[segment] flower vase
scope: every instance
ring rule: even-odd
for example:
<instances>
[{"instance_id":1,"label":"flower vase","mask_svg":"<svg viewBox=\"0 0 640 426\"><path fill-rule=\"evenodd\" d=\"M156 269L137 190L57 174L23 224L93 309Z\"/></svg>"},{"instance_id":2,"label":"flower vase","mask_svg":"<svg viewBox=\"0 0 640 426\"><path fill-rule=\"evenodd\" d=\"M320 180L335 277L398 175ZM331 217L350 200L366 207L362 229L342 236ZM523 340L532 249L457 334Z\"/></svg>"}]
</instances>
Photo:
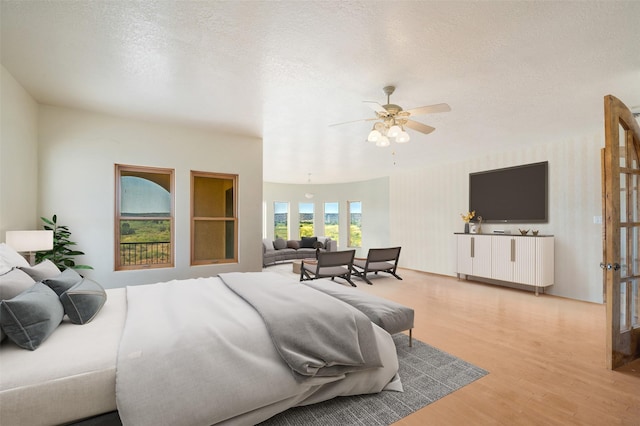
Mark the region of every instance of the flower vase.
<instances>
[{"instance_id":1,"label":"flower vase","mask_svg":"<svg viewBox=\"0 0 640 426\"><path fill-rule=\"evenodd\" d=\"M469 223L467 222L465 222L464 227L464 233L467 234L470 232L469 225Z\"/></svg>"}]
</instances>

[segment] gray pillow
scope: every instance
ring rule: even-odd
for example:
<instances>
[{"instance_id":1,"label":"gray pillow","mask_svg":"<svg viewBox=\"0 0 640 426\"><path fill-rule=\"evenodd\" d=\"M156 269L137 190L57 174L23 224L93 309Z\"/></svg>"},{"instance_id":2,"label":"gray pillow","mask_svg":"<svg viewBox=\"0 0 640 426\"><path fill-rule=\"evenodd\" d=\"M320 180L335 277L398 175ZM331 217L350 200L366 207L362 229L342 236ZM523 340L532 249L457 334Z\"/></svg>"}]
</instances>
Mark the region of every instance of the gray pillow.
<instances>
[{"instance_id":1,"label":"gray pillow","mask_svg":"<svg viewBox=\"0 0 640 426\"><path fill-rule=\"evenodd\" d=\"M64 311L61 303L55 292L41 282L37 282L31 287L14 298L0 302L0 325L9 338L20 347L30 350L35 350L50 336L60 323L64 315Z\"/></svg>"},{"instance_id":2,"label":"gray pillow","mask_svg":"<svg viewBox=\"0 0 640 426\"><path fill-rule=\"evenodd\" d=\"M274 241L274 248L277 250L283 249L287 248L287 243L284 239L280 238L279 238Z\"/></svg>"},{"instance_id":3,"label":"gray pillow","mask_svg":"<svg viewBox=\"0 0 640 426\"><path fill-rule=\"evenodd\" d=\"M301 248L314 248L314 243L318 242L317 241L317 237L303 237L301 241Z\"/></svg>"},{"instance_id":4,"label":"gray pillow","mask_svg":"<svg viewBox=\"0 0 640 426\"><path fill-rule=\"evenodd\" d=\"M295 240L291 240L287 241L287 248L289 248L296 249L296 250L300 248L300 246L299 241Z\"/></svg>"},{"instance_id":5,"label":"gray pillow","mask_svg":"<svg viewBox=\"0 0 640 426\"><path fill-rule=\"evenodd\" d=\"M71 288L82 280L82 278L75 270L71 269L65 269L64 271L53 278L43 279L42 282L51 288L60 297L63 293Z\"/></svg>"},{"instance_id":6,"label":"gray pillow","mask_svg":"<svg viewBox=\"0 0 640 426\"><path fill-rule=\"evenodd\" d=\"M77 324L85 324L91 321L103 307L107 297L105 290L96 282L86 278L79 282L60 296L60 300L64 308L64 311L68 316L72 323Z\"/></svg>"},{"instance_id":7,"label":"gray pillow","mask_svg":"<svg viewBox=\"0 0 640 426\"><path fill-rule=\"evenodd\" d=\"M33 286L35 282L28 274L17 268L14 268L5 274L0 276L0 300L10 299L18 295ZM6 335L0 326L0 342L3 341Z\"/></svg>"},{"instance_id":8,"label":"gray pillow","mask_svg":"<svg viewBox=\"0 0 640 426\"><path fill-rule=\"evenodd\" d=\"M19 267L36 281L41 281L45 279L54 277L58 276L61 272L57 266L52 262L47 259L34 266L24 267Z\"/></svg>"},{"instance_id":9,"label":"gray pillow","mask_svg":"<svg viewBox=\"0 0 640 426\"><path fill-rule=\"evenodd\" d=\"M10 299L18 295L31 287L35 284L35 280L26 273L18 268L15 268L0 277L0 300Z\"/></svg>"}]
</instances>

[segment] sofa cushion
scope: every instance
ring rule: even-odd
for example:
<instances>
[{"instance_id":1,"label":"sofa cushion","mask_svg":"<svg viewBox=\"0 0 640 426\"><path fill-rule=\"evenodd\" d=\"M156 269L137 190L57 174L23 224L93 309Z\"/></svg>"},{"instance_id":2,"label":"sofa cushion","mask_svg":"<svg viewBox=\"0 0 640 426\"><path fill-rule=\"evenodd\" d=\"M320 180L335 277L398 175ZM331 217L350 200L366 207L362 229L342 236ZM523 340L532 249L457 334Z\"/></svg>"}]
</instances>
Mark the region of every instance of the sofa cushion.
<instances>
[{"instance_id":1,"label":"sofa cushion","mask_svg":"<svg viewBox=\"0 0 640 426\"><path fill-rule=\"evenodd\" d=\"M287 248L296 249L296 250L300 248L300 242L296 240L288 240L287 243Z\"/></svg>"},{"instance_id":2,"label":"sofa cushion","mask_svg":"<svg viewBox=\"0 0 640 426\"><path fill-rule=\"evenodd\" d=\"M275 249L278 250L284 249L287 248L287 243L284 239L280 238L279 238L275 240L273 244Z\"/></svg>"},{"instance_id":3,"label":"sofa cushion","mask_svg":"<svg viewBox=\"0 0 640 426\"><path fill-rule=\"evenodd\" d=\"M303 237L301 241L300 249L301 248L314 248L314 243L318 242L317 241L317 237Z\"/></svg>"},{"instance_id":4,"label":"sofa cushion","mask_svg":"<svg viewBox=\"0 0 640 426\"><path fill-rule=\"evenodd\" d=\"M274 248L273 241L269 239L263 239L263 251L269 250L273 250Z\"/></svg>"}]
</instances>

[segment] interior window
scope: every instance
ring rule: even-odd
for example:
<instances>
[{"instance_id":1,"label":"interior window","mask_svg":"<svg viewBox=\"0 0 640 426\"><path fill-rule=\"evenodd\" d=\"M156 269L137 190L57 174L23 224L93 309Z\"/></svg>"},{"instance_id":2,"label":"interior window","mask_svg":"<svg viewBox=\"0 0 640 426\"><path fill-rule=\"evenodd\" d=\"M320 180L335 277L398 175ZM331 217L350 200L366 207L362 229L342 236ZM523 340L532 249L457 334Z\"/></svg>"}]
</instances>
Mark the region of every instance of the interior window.
<instances>
[{"instance_id":1,"label":"interior window","mask_svg":"<svg viewBox=\"0 0 640 426\"><path fill-rule=\"evenodd\" d=\"M237 175L234 175L191 171L191 265L198 265L216 263L232 263L238 261L237 237L238 233L238 223L236 201Z\"/></svg>"},{"instance_id":2,"label":"interior window","mask_svg":"<svg viewBox=\"0 0 640 426\"><path fill-rule=\"evenodd\" d=\"M339 241L339 202L324 202L324 236L330 237L333 241Z\"/></svg>"},{"instance_id":3,"label":"interior window","mask_svg":"<svg viewBox=\"0 0 640 426\"><path fill-rule=\"evenodd\" d=\"M115 244L115 270L125 270L174 266L173 246L174 230L174 170L148 167L120 165L116 163Z\"/></svg>"},{"instance_id":4,"label":"interior window","mask_svg":"<svg viewBox=\"0 0 640 426\"><path fill-rule=\"evenodd\" d=\"M299 231L300 238L305 237L310 237L314 236L314 203L299 203Z\"/></svg>"},{"instance_id":5,"label":"interior window","mask_svg":"<svg viewBox=\"0 0 640 426\"><path fill-rule=\"evenodd\" d=\"M349 229L348 240L348 247L361 247L362 239L362 225L361 221L362 215L362 203L358 201L349 201L348 204Z\"/></svg>"},{"instance_id":6,"label":"interior window","mask_svg":"<svg viewBox=\"0 0 640 426\"><path fill-rule=\"evenodd\" d=\"M274 202L274 239L280 238L285 240L289 240L289 202Z\"/></svg>"}]
</instances>

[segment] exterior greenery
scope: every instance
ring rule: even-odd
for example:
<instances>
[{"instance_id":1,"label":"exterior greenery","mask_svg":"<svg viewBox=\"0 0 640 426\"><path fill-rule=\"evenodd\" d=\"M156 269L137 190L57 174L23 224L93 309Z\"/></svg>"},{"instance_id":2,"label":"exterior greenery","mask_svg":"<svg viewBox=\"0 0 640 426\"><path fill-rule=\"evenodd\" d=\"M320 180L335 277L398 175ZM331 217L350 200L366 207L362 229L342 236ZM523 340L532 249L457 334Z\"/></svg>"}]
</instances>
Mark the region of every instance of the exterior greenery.
<instances>
[{"instance_id":1,"label":"exterior greenery","mask_svg":"<svg viewBox=\"0 0 640 426\"><path fill-rule=\"evenodd\" d=\"M54 263L61 271L68 269L94 269L90 266L75 263L74 257L80 255L84 255L84 252L69 248L77 244L70 240L71 233L67 225L57 225L57 216L54 214L51 220L41 216L41 220L44 222L44 229L53 231L53 238L54 242L52 250L36 252L36 261L39 263L47 259Z\"/></svg>"}]
</instances>

